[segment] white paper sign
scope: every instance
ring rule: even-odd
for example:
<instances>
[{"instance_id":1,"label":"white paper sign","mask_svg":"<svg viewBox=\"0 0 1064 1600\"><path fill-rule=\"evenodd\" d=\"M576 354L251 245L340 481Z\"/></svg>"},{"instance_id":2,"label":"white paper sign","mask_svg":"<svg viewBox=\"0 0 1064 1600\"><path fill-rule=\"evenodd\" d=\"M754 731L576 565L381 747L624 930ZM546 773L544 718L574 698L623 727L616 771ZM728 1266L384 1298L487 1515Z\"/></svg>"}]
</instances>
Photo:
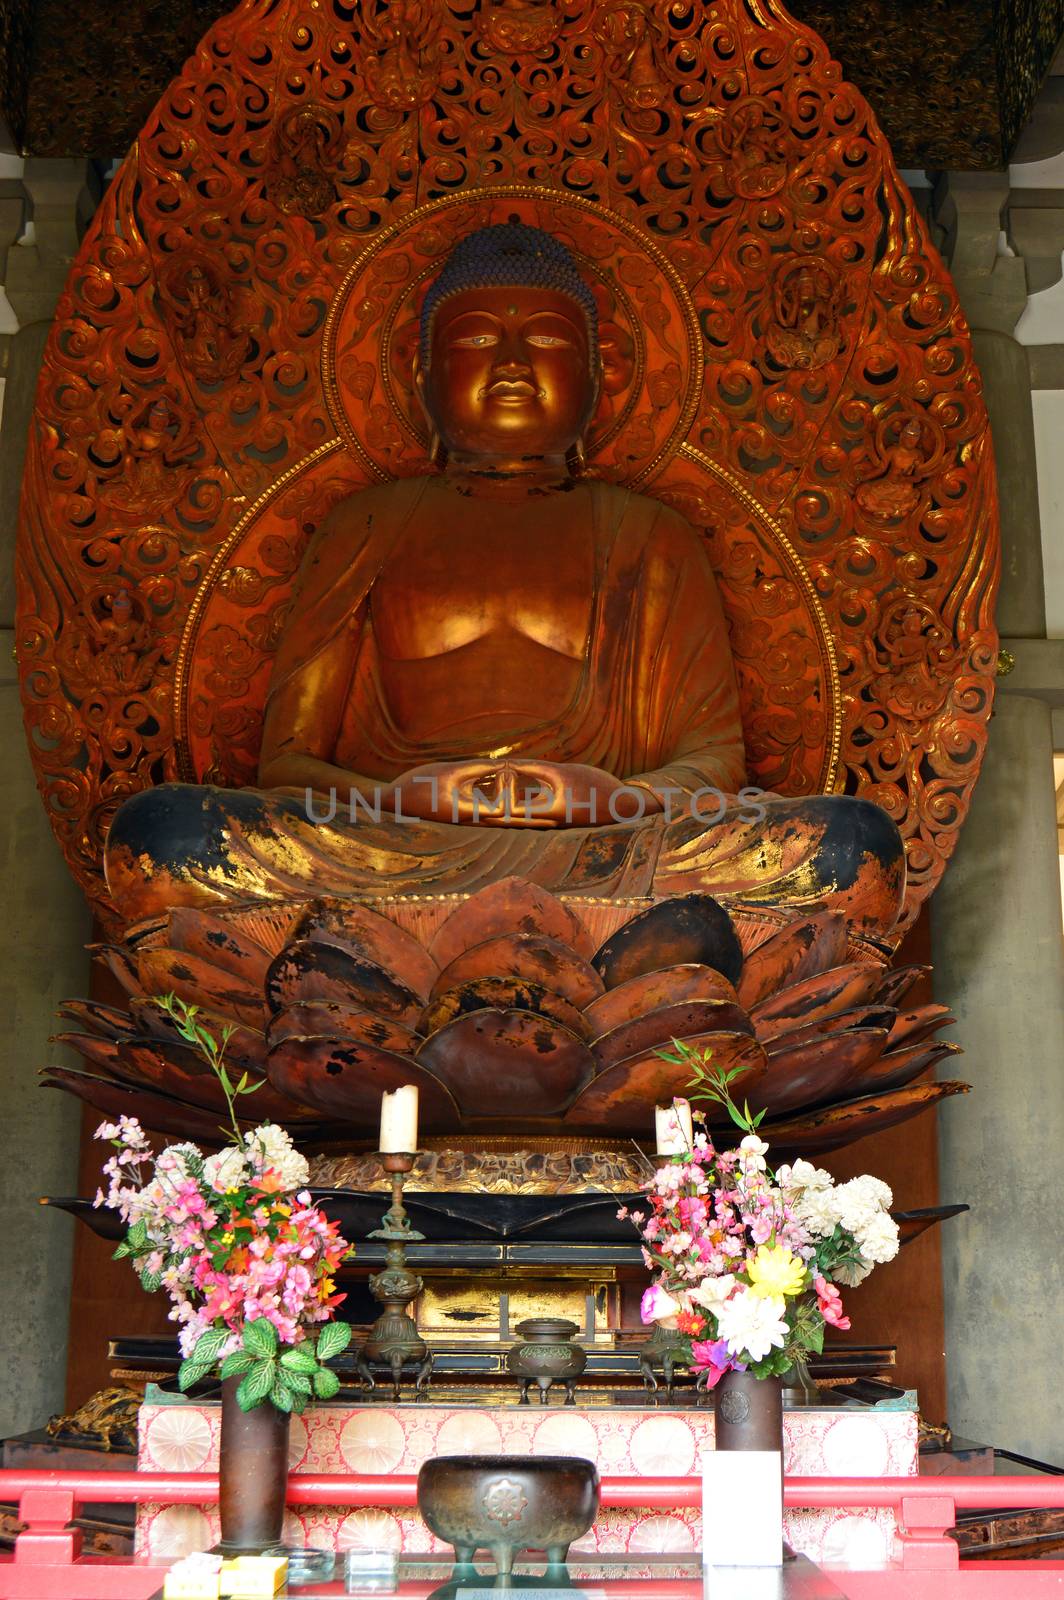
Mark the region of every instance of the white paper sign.
<instances>
[{"instance_id":1,"label":"white paper sign","mask_svg":"<svg viewBox=\"0 0 1064 1600\"><path fill-rule=\"evenodd\" d=\"M707 1567L778 1567L782 1561L782 1465L780 1452L741 1451L703 1453L703 1561Z\"/></svg>"}]
</instances>

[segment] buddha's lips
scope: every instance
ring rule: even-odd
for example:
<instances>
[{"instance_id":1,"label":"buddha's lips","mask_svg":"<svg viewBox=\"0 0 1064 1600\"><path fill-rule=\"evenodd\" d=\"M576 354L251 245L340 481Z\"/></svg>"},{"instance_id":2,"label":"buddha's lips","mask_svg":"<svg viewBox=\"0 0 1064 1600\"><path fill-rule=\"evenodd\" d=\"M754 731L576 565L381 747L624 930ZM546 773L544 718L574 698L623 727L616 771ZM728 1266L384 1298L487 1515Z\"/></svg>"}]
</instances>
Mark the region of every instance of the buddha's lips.
<instances>
[{"instance_id":1,"label":"buddha's lips","mask_svg":"<svg viewBox=\"0 0 1064 1600\"><path fill-rule=\"evenodd\" d=\"M494 400L506 403L522 403L539 397L541 391L534 385L522 380L512 381L496 380L485 388L481 393Z\"/></svg>"}]
</instances>

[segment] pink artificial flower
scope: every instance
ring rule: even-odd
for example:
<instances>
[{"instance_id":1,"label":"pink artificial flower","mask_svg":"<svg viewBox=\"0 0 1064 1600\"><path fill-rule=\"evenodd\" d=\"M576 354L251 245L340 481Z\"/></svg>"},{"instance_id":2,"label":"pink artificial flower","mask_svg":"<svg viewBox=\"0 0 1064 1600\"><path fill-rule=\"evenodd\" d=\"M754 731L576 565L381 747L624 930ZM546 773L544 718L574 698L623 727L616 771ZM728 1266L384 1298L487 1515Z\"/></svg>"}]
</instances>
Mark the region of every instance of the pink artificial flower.
<instances>
[{"instance_id":1,"label":"pink artificial flower","mask_svg":"<svg viewBox=\"0 0 1064 1600\"><path fill-rule=\"evenodd\" d=\"M842 1331L848 1330L851 1326L851 1320L843 1314L841 1296L837 1287L820 1274L814 1276L814 1288L817 1296L818 1310L826 1323Z\"/></svg>"},{"instance_id":2,"label":"pink artificial flower","mask_svg":"<svg viewBox=\"0 0 1064 1600\"><path fill-rule=\"evenodd\" d=\"M681 1309L680 1303L659 1284L654 1283L644 1292L641 1302L641 1319L644 1323L659 1322L674 1318Z\"/></svg>"}]
</instances>

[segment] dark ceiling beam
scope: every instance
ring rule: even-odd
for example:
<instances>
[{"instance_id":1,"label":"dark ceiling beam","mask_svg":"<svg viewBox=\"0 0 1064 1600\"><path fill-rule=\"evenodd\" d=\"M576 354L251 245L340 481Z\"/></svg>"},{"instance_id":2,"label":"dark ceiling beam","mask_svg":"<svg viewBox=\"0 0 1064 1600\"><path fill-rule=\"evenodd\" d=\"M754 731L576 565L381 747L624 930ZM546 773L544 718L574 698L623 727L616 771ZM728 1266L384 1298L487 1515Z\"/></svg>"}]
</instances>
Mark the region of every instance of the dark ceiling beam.
<instances>
[{"instance_id":1,"label":"dark ceiling beam","mask_svg":"<svg viewBox=\"0 0 1064 1600\"><path fill-rule=\"evenodd\" d=\"M985 171L1006 165L1064 29L1064 0L860 0L790 0L793 12L820 32L852 81L868 96L902 167ZM114 0L86 5L84 0L0 0L0 106L17 147L32 155L101 158L124 154L164 89L212 22L231 8L227 0Z\"/></svg>"}]
</instances>

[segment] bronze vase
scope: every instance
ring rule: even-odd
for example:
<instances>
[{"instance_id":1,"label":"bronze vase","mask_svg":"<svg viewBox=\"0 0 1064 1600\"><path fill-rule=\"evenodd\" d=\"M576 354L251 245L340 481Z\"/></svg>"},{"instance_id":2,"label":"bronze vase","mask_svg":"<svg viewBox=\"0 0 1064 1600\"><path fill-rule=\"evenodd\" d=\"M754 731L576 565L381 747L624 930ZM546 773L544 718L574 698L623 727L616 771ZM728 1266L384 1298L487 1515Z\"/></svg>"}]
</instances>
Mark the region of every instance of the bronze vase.
<instances>
[{"instance_id":1,"label":"bronze vase","mask_svg":"<svg viewBox=\"0 0 1064 1600\"><path fill-rule=\"evenodd\" d=\"M246 1413L240 1409L236 1396L240 1377L223 1379L219 1462L221 1539L220 1548L228 1554L255 1554L282 1541L288 1466L290 1416L267 1400Z\"/></svg>"},{"instance_id":2,"label":"bronze vase","mask_svg":"<svg viewBox=\"0 0 1064 1600\"><path fill-rule=\"evenodd\" d=\"M750 1373L731 1370L724 1375L713 1390L715 1422L715 1449L728 1451L743 1450L778 1451L782 1455L783 1446L782 1425L782 1386L779 1378L774 1377L758 1379Z\"/></svg>"}]
</instances>

